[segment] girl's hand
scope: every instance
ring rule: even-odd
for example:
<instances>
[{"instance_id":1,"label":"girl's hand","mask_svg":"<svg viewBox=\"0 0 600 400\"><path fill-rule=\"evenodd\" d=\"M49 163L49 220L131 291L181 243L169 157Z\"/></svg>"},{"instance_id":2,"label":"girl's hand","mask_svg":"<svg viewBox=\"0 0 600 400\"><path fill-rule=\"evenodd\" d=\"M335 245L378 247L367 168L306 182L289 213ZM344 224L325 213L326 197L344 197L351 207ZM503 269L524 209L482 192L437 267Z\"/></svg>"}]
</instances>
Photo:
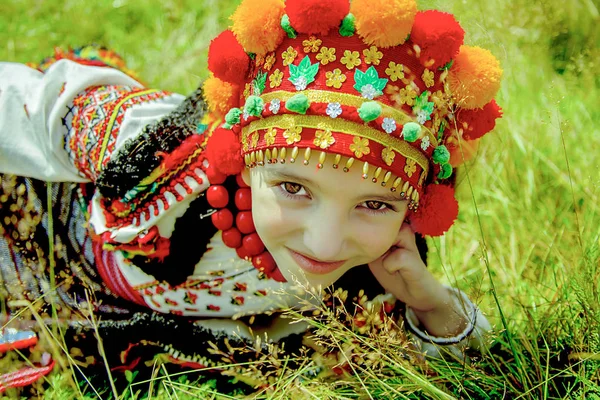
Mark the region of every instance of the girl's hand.
<instances>
[{"instance_id":1,"label":"girl's hand","mask_svg":"<svg viewBox=\"0 0 600 400\"><path fill-rule=\"evenodd\" d=\"M369 264L370 270L385 290L414 310L418 318L430 334L436 336L453 336L466 327L467 323L463 313L458 312L451 294L427 269L420 256L417 247L414 233L410 225L404 222L392 247L383 256Z\"/></svg>"}]
</instances>

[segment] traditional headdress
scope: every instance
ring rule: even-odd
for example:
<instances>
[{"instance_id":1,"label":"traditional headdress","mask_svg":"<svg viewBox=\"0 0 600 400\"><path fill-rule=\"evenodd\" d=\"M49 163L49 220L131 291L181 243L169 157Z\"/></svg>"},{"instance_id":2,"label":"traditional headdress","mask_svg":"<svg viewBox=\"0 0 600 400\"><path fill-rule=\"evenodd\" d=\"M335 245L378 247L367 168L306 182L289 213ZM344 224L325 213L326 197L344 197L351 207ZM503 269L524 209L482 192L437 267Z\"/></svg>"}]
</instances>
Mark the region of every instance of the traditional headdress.
<instances>
[{"instance_id":1,"label":"traditional headdress","mask_svg":"<svg viewBox=\"0 0 600 400\"><path fill-rule=\"evenodd\" d=\"M488 50L463 45L464 31L452 15L434 10L418 11L415 0L286 0L244 0L231 18L234 25L212 41L207 62L213 75L207 80L204 89L211 112L226 121L211 134L205 154L216 174L234 175L244 166L251 167L278 162L301 162L323 168L361 168L364 178L398 192L409 201L409 218L414 230L424 235L437 236L448 230L456 218L458 209L451 177L454 167L464 160L459 150L459 140L474 141L493 129L502 111L493 99L499 89L502 72L498 61ZM335 154L333 165L324 165L327 153Z\"/></svg>"}]
</instances>

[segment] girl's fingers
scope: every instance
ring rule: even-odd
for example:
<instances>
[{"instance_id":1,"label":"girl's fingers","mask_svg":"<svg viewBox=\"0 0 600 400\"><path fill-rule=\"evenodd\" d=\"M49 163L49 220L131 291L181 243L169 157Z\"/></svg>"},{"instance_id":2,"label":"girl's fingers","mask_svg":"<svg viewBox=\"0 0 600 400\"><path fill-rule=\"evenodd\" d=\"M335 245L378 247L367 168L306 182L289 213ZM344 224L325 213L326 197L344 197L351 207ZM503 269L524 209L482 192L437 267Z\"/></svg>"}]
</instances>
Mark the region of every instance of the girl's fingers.
<instances>
[{"instance_id":1,"label":"girl's fingers","mask_svg":"<svg viewBox=\"0 0 600 400\"><path fill-rule=\"evenodd\" d=\"M396 238L394 245L397 247L409 250L418 253L418 249L416 243L415 234L411 227L408 223L404 222L402 225L400 230Z\"/></svg>"}]
</instances>

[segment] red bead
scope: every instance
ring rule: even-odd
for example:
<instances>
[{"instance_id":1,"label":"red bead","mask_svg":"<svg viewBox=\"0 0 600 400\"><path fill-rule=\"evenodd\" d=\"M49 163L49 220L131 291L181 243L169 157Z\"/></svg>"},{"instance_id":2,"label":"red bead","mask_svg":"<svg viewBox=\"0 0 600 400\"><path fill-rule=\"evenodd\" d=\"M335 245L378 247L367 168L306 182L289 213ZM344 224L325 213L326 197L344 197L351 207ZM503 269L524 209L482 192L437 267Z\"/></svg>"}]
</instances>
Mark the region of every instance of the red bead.
<instances>
[{"instance_id":1,"label":"red bead","mask_svg":"<svg viewBox=\"0 0 600 400\"><path fill-rule=\"evenodd\" d=\"M265 248L263 243L257 233L253 233L248 235L243 238L243 246L248 252L252 256L258 255L263 252Z\"/></svg>"},{"instance_id":2,"label":"red bead","mask_svg":"<svg viewBox=\"0 0 600 400\"><path fill-rule=\"evenodd\" d=\"M273 258L270 253L265 251L258 255L253 258L252 263L255 268L268 274L272 273L277 267L275 262Z\"/></svg>"},{"instance_id":3,"label":"red bead","mask_svg":"<svg viewBox=\"0 0 600 400\"><path fill-rule=\"evenodd\" d=\"M243 246L236 249L236 251L237 255L242 259L250 258L251 257L245 248Z\"/></svg>"},{"instance_id":4,"label":"red bead","mask_svg":"<svg viewBox=\"0 0 600 400\"><path fill-rule=\"evenodd\" d=\"M268 275L269 277L270 278L278 282L287 282L287 281L282 274L279 268L275 268L275 270Z\"/></svg>"},{"instance_id":5,"label":"red bead","mask_svg":"<svg viewBox=\"0 0 600 400\"><path fill-rule=\"evenodd\" d=\"M222 238L225 245L231 248L237 248L241 246L242 244L242 238L241 234L238 229L234 227L222 233Z\"/></svg>"},{"instance_id":6,"label":"red bead","mask_svg":"<svg viewBox=\"0 0 600 400\"><path fill-rule=\"evenodd\" d=\"M227 209L222 209L217 212L211 215L212 222L215 227L221 231L225 231L232 227L233 223L233 214Z\"/></svg>"},{"instance_id":7,"label":"red bead","mask_svg":"<svg viewBox=\"0 0 600 400\"><path fill-rule=\"evenodd\" d=\"M206 196L209 203L212 207L219 208L223 208L227 205L229 200L229 196L227 191L225 187L218 185L213 185L208 188Z\"/></svg>"},{"instance_id":8,"label":"red bead","mask_svg":"<svg viewBox=\"0 0 600 400\"><path fill-rule=\"evenodd\" d=\"M236 226L240 231L241 233L245 234L249 234L255 232L255 226L253 222L252 213L251 211L242 211L237 214L236 219Z\"/></svg>"},{"instance_id":9,"label":"red bead","mask_svg":"<svg viewBox=\"0 0 600 400\"><path fill-rule=\"evenodd\" d=\"M219 171L211 165L207 168L205 172L207 176L208 180L211 185L218 185L224 183L227 176Z\"/></svg>"},{"instance_id":10,"label":"red bead","mask_svg":"<svg viewBox=\"0 0 600 400\"><path fill-rule=\"evenodd\" d=\"M236 207L240 210L251 210L252 204L251 190L248 188L241 188L236 191L235 200Z\"/></svg>"},{"instance_id":11,"label":"red bead","mask_svg":"<svg viewBox=\"0 0 600 400\"><path fill-rule=\"evenodd\" d=\"M239 174L237 175L236 176L236 182L240 188L245 188L249 187L243 180L242 176L243 175Z\"/></svg>"}]
</instances>

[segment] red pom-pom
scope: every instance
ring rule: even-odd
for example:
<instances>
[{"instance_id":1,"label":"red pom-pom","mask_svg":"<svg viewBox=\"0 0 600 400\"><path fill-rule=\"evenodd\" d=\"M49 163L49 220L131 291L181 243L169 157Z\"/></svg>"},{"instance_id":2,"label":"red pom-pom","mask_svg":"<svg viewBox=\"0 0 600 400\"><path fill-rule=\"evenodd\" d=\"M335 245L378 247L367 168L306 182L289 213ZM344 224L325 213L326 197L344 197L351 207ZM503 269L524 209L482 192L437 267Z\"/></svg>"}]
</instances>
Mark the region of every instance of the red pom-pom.
<instances>
[{"instance_id":1,"label":"red pom-pom","mask_svg":"<svg viewBox=\"0 0 600 400\"><path fill-rule=\"evenodd\" d=\"M206 192L206 197L208 202L212 207L219 208L223 208L228 204L229 200L229 196L226 188L222 186L218 185L213 185L208 188Z\"/></svg>"},{"instance_id":2,"label":"red pom-pom","mask_svg":"<svg viewBox=\"0 0 600 400\"><path fill-rule=\"evenodd\" d=\"M217 212L211 215L211 219L215 227L220 230L223 231L227 230L231 228L233 224L233 214L227 209L222 209Z\"/></svg>"},{"instance_id":3,"label":"red pom-pom","mask_svg":"<svg viewBox=\"0 0 600 400\"><path fill-rule=\"evenodd\" d=\"M289 18L291 26L298 32L308 34L319 34L326 35L330 29L339 27L342 21L349 12L350 4L349 0L330 0L326 1L320 0L287 0L285 11Z\"/></svg>"},{"instance_id":4,"label":"red pom-pom","mask_svg":"<svg viewBox=\"0 0 600 400\"><path fill-rule=\"evenodd\" d=\"M222 233L222 239L224 243L227 247L233 248L237 248L241 246L242 244L242 238L241 234L238 229L234 227Z\"/></svg>"},{"instance_id":5,"label":"red pom-pom","mask_svg":"<svg viewBox=\"0 0 600 400\"><path fill-rule=\"evenodd\" d=\"M250 64L250 59L241 45L230 30L226 30L214 39L210 45L208 55L208 69L218 78L225 81L238 84L244 80L248 71Z\"/></svg>"},{"instance_id":6,"label":"red pom-pom","mask_svg":"<svg viewBox=\"0 0 600 400\"><path fill-rule=\"evenodd\" d=\"M205 172L207 177L210 184L223 184L227 176L221 172L215 167L211 165L209 165Z\"/></svg>"},{"instance_id":7,"label":"red pom-pom","mask_svg":"<svg viewBox=\"0 0 600 400\"><path fill-rule=\"evenodd\" d=\"M251 211L243 211L238 213L236 217L236 226L242 234L247 234L251 233L256 231L255 226L253 220Z\"/></svg>"},{"instance_id":8,"label":"red pom-pom","mask_svg":"<svg viewBox=\"0 0 600 400\"><path fill-rule=\"evenodd\" d=\"M241 172L244 166L244 162L241 153L241 146L237 137L231 130L221 128L217 128L210 137L207 143L205 153L210 165L218 169L217 170L226 175L235 175Z\"/></svg>"},{"instance_id":9,"label":"red pom-pom","mask_svg":"<svg viewBox=\"0 0 600 400\"><path fill-rule=\"evenodd\" d=\"M457 116L458 123L463 125L463 138L466 140L474 140L481 137L495 128L496 119L502 117L502 109L493 99L482 108L474 109L470 110L466 109L461 110Z\"/></svg>"},{"instance_id":10,"label":"red pom-pom","mask_svg":"<svg viewBox=\"0 0 600 400\"><path fill-rule=\"evenodd\" d=\"M243 188L236 191L235 200L236 207L240 210L251 210L252 204L252 199L251 190L248 188Z\"/></svg>"},{"instance_id":11,"label":"red pom-pom","mask_svg":"<svg viewBox=\"0 0 600 400\"><path fill-rule=\"evenodd\" d=\"M410 224L414 231L426 236L441 236L452 226L458 215L458 203L454 196L455 190L451 187L446 185L432 184L427 187L425 195L420 200L418 210L410 216Z\"/></svg>"},{"instance_id":12,"label":"red pom-pom","mask_svg":"<svg viewBox=\"0 0 600 400\"><path fill-rule=\"evenodd\" d=\"M464 40L465 32L456 20L453 15L435 10L429 10L417 13L410 36L412 42L420 47L420 60L422 64L429 68L437 68L445 65L456 56Z\"/></svg>"}]
</instances>

